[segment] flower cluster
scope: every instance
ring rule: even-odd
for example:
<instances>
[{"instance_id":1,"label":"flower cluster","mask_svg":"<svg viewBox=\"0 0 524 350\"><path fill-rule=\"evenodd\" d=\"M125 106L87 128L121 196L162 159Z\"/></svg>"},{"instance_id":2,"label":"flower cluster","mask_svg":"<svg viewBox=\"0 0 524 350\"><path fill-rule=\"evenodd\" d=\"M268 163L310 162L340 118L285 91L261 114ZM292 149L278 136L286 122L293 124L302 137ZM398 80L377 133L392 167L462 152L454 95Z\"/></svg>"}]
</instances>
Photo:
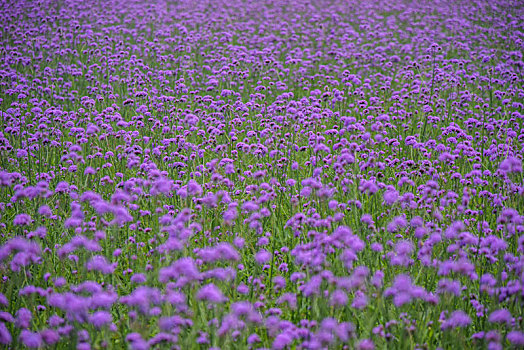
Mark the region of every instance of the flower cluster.
<instances>
[{"instance_id":1,"label":"flower cluster","mask_svg":"<svg viewBox=\"0 0 524 350\"><path fill-rule=\"evenodd\" d=\"M523 38L524 14L519 0L428 2L334 0L202 1L20 1L2 1L0 44L0 344L6 348L99 349L347 349L522 348L524 344L524 141Z\"/></svg>"}]
</instances>

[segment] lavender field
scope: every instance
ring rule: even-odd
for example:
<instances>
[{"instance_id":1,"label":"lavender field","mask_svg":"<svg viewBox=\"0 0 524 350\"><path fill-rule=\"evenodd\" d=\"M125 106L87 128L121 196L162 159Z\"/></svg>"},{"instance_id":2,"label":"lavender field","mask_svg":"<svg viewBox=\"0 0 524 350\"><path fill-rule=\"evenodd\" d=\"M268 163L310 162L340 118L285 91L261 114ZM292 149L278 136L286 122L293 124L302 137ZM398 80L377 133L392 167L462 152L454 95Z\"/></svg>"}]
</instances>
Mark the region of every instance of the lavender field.
<instances>
[{"instance_id":1,"label":"lavender field","mask_svg":"<svg viewBox=\"0 0 524 350\"><path fill-rule=\"evenodd\" d=\"M454 1L266 0L149 1L135 0L48 0L36 1L0 0L0 349L98 349L524 349L524 62L524 3L518 0Z\"/></svg>"}]
</instances>

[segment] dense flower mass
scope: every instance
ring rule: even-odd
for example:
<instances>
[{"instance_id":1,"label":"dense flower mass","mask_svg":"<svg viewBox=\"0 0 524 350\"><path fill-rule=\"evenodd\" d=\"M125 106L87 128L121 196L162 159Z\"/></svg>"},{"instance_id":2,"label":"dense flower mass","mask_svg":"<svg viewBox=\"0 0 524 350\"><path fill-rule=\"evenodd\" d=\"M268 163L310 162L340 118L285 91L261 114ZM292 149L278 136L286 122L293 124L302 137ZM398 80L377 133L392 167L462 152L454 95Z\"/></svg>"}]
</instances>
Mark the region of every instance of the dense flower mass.
<instances>
[{"instance_id":1,"label":"dense flower mass","mask_svg":"<svg viewBox=\"0 0 524 350\"><path fill-rule=\"evenodd\" d=\"M524 62L524 14L521 1L273 0L261 1L1 0L0 28L0 345L8 348L99 349L384 349L522 348L524 344Z\"/></svg>"}]
</instances>

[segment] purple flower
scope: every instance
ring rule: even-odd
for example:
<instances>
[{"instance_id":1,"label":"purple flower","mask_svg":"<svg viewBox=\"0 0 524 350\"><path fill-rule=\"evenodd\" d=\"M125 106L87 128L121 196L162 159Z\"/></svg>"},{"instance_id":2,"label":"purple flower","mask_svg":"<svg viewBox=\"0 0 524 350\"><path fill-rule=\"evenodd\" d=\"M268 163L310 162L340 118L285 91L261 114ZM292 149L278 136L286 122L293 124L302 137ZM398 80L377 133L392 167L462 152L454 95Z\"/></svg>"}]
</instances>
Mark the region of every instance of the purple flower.
<instances>
[{"instance_id":1,"label":"purple flower","mask_svg":"<svg viewBox=\"0 0 524 350\"><path fill-rule=\"evenodd\" d=\"M120 297L120 302L125 305L134 306L138 307L142 313L147 314L150 310L150 304L158 305L161 301L161 295L160 291L156 288L145 286L140 286L133 290L131 294L124 296Z\"/></svg>"},{"instance_id":2,"label":"purple flower","mask_svg":"<svg viewBox=\"0 0 524 350\"><path fill-rule=\"evenodd\" d=\"M293 337L289 336L291 335L286 332L285 332L278 334L275 338L273 342L272 347L274 349L280 350L283 349L289 345L293 342Z\"/></svg>"},{"instance_id":3,"label":"purple flower","mask_svg":"<svg viewBox=\"0 0 524 350\"><path fill-rule=\"evenodd\" d=\"M516 346L524 346L524 333L520 331L512 331L507 334L507 338L509 341L511 343Z\"/></svg>"},{"instance_id":4,"label":"purple flower","mask_svg":"<svg viewBox=\"0 0 524 350\"><path fill-rule=\"evenodd\" d=\"M365 224L369 227L375 224L374 220L373 219L372 215L368 214L363 214L361 217L361 222Z\"/></svg>"},{"instance_id":5,"label":"purple flower","mask_svg":"<svg viewBox=\"0 0 524 350\"><path fill-rule=\"evenodd\" d=\"M384 274L381 270L377 270L374 274L371 280L372 285L376 287L374 288L381 288L383 283Z\"/></svg>"},{"instance_id":6,"label":"purple flower","mask_svg":"<svg viewBox=\"0 0 524 350\"><path fill-rule=\"evenodd\" d=\"M292 310L295 310L297 306L297 298L295 294L293 293L283 293L277 300L277 304L279 305L285 303L287 303L289 308Z\"/></svg>"},{"instance_id":7,"label":"purple flower","mask_svg":"<svg viewBox=\"0 0 524 350\"><path fill-rule=\"evenodd\" d=\"M409 241L404 240L398 242L395 247L395 254L390 254L391 260L391 264L395 266L397 265L408 266L412 263L412 259L410 257L412 253L414 248L413 243Z\"/></svg>"},{"instance_id":8,"label":"purple flower","mask_svg":"<svg viewBox=\"0 0 524 350\"><path fill-rule=\"evenodd\" d=\"M147 280L146 276L144 274L138 273L132 276L130 280L135 283L140 284L145 283Z\"/></svg>"},{"instance_id":9,"label":"purple flower","mask_svg":"<svg viewBox=\"0 0 524 350\"><path fill-rule=\"evenodd\" d=\"M14 226L15 225L22 226L26 226L31 224L32 220L30 215L23 213L24 214L20 214L16 215L13 221Z\"/></svg>"},{"instance_id":10,"label":"purple flower","mask_svg":"<svg viewBox=\"0 0 524 350\"><path fill-rule=\"evenodd\" d=\"M236 237L233 242L233 243L238 249L242 249L244 247L245 243L245 239L240 237Z\"/></svg>"},{"instance_id":11,"label":"purple flower","mask_svg":"<svg viewBox=\"0 0 524 350\"><path fill-rule=\"evenodd\" d=\"M49 218L50 217L51 217L53 213L52 212L51 208L47 205L41 205L38 210L38 214Z\"/></svg>"},{"instance_id":12,"label":"purple flower","mask_svg":"<svg viewBox=\"0 0 524 350\"><path fill-rule=\"evenodd\" d=\"M150 349L148 344L142 337L139 333L131 333L126 336L126 340L129 344L130 348L133 350L146 350Z\"/></svg>"},{"instance_id":13,"label":"purple flower","mask_svg":"<svg viewBox=\"0 0 524 350\"><path fill-rule=\"evenodd\" d=\"M108 324L112 322L112 317L110 313L106 311L96 311L96 312L91 315L90 315L89 319L90 323L94 325L96 328L100 328L107 324Z\"/></svg>"},{"instance_id":14,"label":"purple flower","mask_svg":"<svg viewBox=\"0 0 524 350\"><path fill-rule=\"evenodd\" d=\"M348 297L346 293L342 290L338 289L331 294L330 303L333 306L343 306L347 305L348 301Z\"/></svg>"},{"instance_id":15,"label":"purple flower","mask_svg":"<svg viewBox=\"0 0 524 350\"><path fill-rule=\"evenodd\" d=\"M242 210L249 212L257 211L259 209L259 205L256 203L251 201L247 201L242 204Z\"/></svg>"},{"instance_id":16,"label":"purple flower","mask_svg":"<svg viewBox=\"0 0 524 350\"><path fill-rule=\"evenodd\" d=\"M48 320L48 322L49 326L53 327L57 327L58 326L64 322L64 319L57 315L52 315Z\"/></svg>"},{"instance_id":17,"label":"purple flower","mask_svg":"<svg viewBox=\"0 0 524 350\"><path fill-rule=\"evenodd\" d=\"M54 279L54 285L58 288L63 287L67 282L67 280L63 277L58 277Z\"/></svg>"},{"instance_id":18,"label":"purple flower","mask_svg":"<svg viewBox=\"0 0 524 350\"><path fill-rule=\"evenodd\" d=\"M113 273L116 267L115 264L111 264L107 261L105 257L100 255L96 255L98 256L94 256L86 263L86 267L88 271L98 271L104 274L109 274Z\"/></svg>"},{"instance_id":19,"label":"purple flower","mask_svg":"<svg viewBox=\"0 0 524 350\"><path fill-rule=\"evenodd\" d=\"M6 326L3 322L0 322L0 344L7 345L11 343L12 341L12 337Z\"/></svg>"},{"instance_id":20,"label":"purple flower","mask_svg":"<svg viewBox=\"0 0 524 350\"><path fill-rule=\"evenodd\" d=\"M226 335L239 327L241 321L234 316L234 315L229 314L224 317L223 316L222 322L220 326L217 331L217 334L222 337Z\"/></svg>"},{"instance_id":21,"label":"purple flower","mask_svg":"<svg viewBox=\"0 0 524 350\"><path fill-rule=\"evenodd\" d=\"M84 172L84 176L91 175L92 175L96 174L96 170L93 168L89 166L85 168Z\"/></svg>"},{"instance_id":22,"label":"purple flower","mask_svg":"<svg viewBox=\"0 0 524 350\"><path fill-rule=\"evenodd\" d=\"M206 248L201 249L198 253L199 257L205 262L209 263L214 262L218 260L226 260L237 261L241 258L239 254L229 243L223 242L217 245L216 247Z\"/></svg>"},{"instance_id":23,"label":"purple flower","mask_svg":"<svg viewBox=\"0 0 524 350\"><path fill-rule=\"evenodd\" d=\"M448 239L455 239L465 228L465 224L461 221L457 221L453 223L446 229L445 233L445 237Z\"/></svg>"},{"instance_id":24,"label":"purple flower","mask_svg":"<svg viewBox=\"0 0 524 350\"><path fill-rule=\"evenodd\" d=\"M397 201L399 197L399 192L393 189L385 192L383 196L384 198L384 202L388 205L392 205Z\"/></svg>"},{"instance_id":25,"label":"purple flower","mask_svg":"<svg viewBox=\"0 0 524 350\"><path fill-rule=\"evenodd\" d=\"M504 309L500 309L493 311L489 316L488 321L492 323L505 323L510 324L512 320L512 316L510 312L508 310Z\"/></svg>"},{"instance_id":26,"label":"purple flower","mask_svg":"<svg viewBox=\"0 0 524 350\"><path fill-rule=\"evenodd\" d=\"M187 185L187 192L189 196L198 196L202 194L203 192L202 188L196 181L192 180L190 180Z\"/></svg>"},{"instance_id":27,"label":"purple flower","mask_svg":"<svg viewBox=\"0 0 524 350\"><path fill-rule=\"evenodd\" d=\"M236 219L238 215L238 211L236 207L232 207L230 208L224 212L223 217L224 220L226 224L231 225Z\"/></svg>"},{"instance_id":28,"label":"purple flower","mask_svg":"<svg viewBox=\"0 0 524 350\"><path fill-rule=\"evenodd\" d=\"M390 233L394 233L398 231L402 228L404 228L408 225L407 221L404 216L397 216L387 225L387 229Z\"/></svg>"},{"instance_id":29,"label":"purple flower","mask_svg":"<svg viewBox=\"0 0 524 350\"><path fill-rule=\"evenodd\" d=\"M456 296L460 296L461 292L461 285L459 281L457 281L446 279L440 279L438 283L438 293L448 293Z\"/></svg>"},{"instance_id":30,"label":"purple flower","mask_svg":"<svg viewBox=\"0 0 524 350\"><path fill-rule=\"evenodd\" d=\"M0 305L7 306L9 305L9 302L6 296L2 293L0 293Z\"/></svg>"},{"instance_id":31,"label":"purple flower","mask_svg":"<svg viewBox=\"0 0 524 350\"><path fill-rule=\"evenodd\" d=\"M219 288L217 287L212 283L210 283L200 288L200 289L197 294L197 299L207 301L213 303L222 303L228 300L223 294Z\"/></svg>"},{"instance_id":32,"label":"purple flower","mask_svg":"<svg viewBox=\"0 0 524 350\"><path fill-rule=\"evenodd\" d=\"M248 336L247 343L251 345L252 344L259 342L260 342L260 337L256 334L252 334Z\"/></svg>"},{"instance_id":33,"label":"purple flower","mask_svg":"<svg viewBox=\"0 0 524 350\"><path fill-rule=\"evenodd\" d=\"M252 323L259 324L261 323L263 319L258 310L256 310L254 305L247 301L242 301L231 304L231 309L234 315L239 318L242 317L247 321Z\"/></svg>"},{"instance_id":34,"label":"purple flower","mask_svg":"<svg viewBox=\"0 0 524 350\"><path fill-rule=\"evenodd\" d=\"M396 276L391 287L386 289L384 292L385 297L393 296L393 302L395 306L400 307L411 302L413 298L417 298L429 301L432 300L431 296L423 288L418 286L412 285L411 279L409 275L401 274Z\"/></svg>"},{"instance_id":35,"label":"purple flower","mask_svg":"<svg viewBox=\"0 0 524 350\"><path fill-rule=\"evenodd\" d=\"M15 320L13 316L8 312L4 311L0 311L0 321L5 322L7 322L11 323L15 322Z\"/></svg>"},{"instance_id":36,"label":"purple flower","mask_svg":"<svg viewBox=\"0 0 524 350\"><path fill-rule=\"evenodd\" d=\"M508 173L515 172L522 172L522 162L520 159L513 157L509 157L503 161L500 165L499 169L503 171L504 172L510 172Z\"/></svg>"},{"instance_id":37,"label":"purple flower","mask_svg":"<svg viewBox=\"0 0 524 350\"><path fill-rule=\"evenodd\" d=\"M151 347L152 346L163 343L176 343L177 339L177 336L175 335L162 332L161 332L149 339L148 343Z\"/></svg>"},{"instance_id":38,"label":"purple flower","mask_svg":"<svg viewBox=\"0 0 524 350\"><path fill-rule=\"evenodd\" d=\"M42 347L43 343L42 336L38 333L32 332L28 330L24 329L23 331L22 329L20 336L20 340L26 347L31 348L38 348Z\"/></svg>"},{"instance_id":39,"label":"purple flower","mask_svg":"<svg viewBox=\"0 0 524 350\"><path fill-rule=\"evenodd\" d=\"M160 194L166 195L166 196L170 194L173 187L173 181L163 177L157 179L154 183L150 193L154 196Z\"/></svg>"},{"instance_id":40,"label":"purple flower","mask_svg":"<svg viewBox=\"0 0 524 350\"><path fill-rule=\"evenodd\" d=\"M356 347L356 349L361 350L374 350L375 348L373 341L370 339L362 339L364 340L359 341Z\"/></svg>"},{"instance_id":41,"label":"purple flower","mask_svg":"<svg viewBox=\"0 0 524 350\"><path fill-rule=\"evenodd\" d=\"M355 297L352 302L351 307L360 310L364 309L367 305L368 304L368 300L367 296L363 293L361 292L357 292Z\"/></svg>"},{"instance_id":42,"label":"purple flower","mask_svg":"<svg viewBox=\"0 0 524 350\"><path fill-rule=\"evenodd\" d=\"M378 243L379 242L375 242L373 243L372 243L370 247L372 251L377 252L381 252L383 251L383 247L382 244Z\"/></svg>"},{"instance_id":43,"label":"purple flower","mask_svg":"<svg viewBox=\"0 0 524 350\"><path fill-rule=\"evenodd\" d=\"M320 275L316 275L312 277L311 278L311 279L299 288L306 297L309 297L314 295L318 295L320 292L320 287L322 282L322 278Z\"/></svg>"},{"instance_id":44,"label":"purple flower","mask_svg":"<svg viewBox=\"0 0 524 350\"><path fill-rule=\"evenodd\" d=\"M198 269L195 264L195 261L191 258L182 258L174 262L171 266L162 268L159 271L159 275L158 280L162 283L166 283L172 279L177 279L177 285L181 286L181 287L187 284L200 278L200 273Z\"/></svg>"},{"instance_id":45,"label":"purple flower","mask_svg":"<svg viewBox=\"0 0 524 350\"><path fill-rule=\"evenodd\" d=\"M57 331L50 329L45 329L40 332L40 334L44 342L48 345L52 345L58 343L60 340L60 336Z\"/></svg>"},{"instance_id":46,"label":"purple flower","mask_svg":"<svg viewBox=\"0 0 524 350\"><path fill-rule=\"evenodd\" d=\"M286 285L286 280L284 277L280 276L275 276L273 279L273 283L275 287L275 288L279 290L284 288Z\"/></svg>"},{"instance_id":47,"label":"purple flower","mask_svg":"<svg viewBox=\"0 0 524 350\"><path fill-rule=\"evenodd\" d=\"M263 249L259 251L258 251L255 256L255 261L259 264L263 264L269 262L271 259L271 255L267 250Z\"/></svg>"},{"instance_id":48,"label":"purple flower","mask_svg":"<svg viewBox=\"0 0 524 350\"><path fill-rule=\"evenodd\" d=\"M441 326L443 330L456 328L459 327L466 327L471 324L471 319L468 314L461 310L456 310L451 314L449 318L444 321Z\"/></svg>"},{"instance_id":49,"label":"purple flower","mask_svg":"<svg viewBox=\"0 0 524 350\"><path fill-rule=\"evenodd\" d=\"M68 183L64 181L62 181L58 183L55 188L55 193L63 193L68 192L70 188Z\"/></svg>"},{"instance_id":50,"label":"purple flower","mask_svg":"<svg viewBox=\"0 0 524 350\"><path fill-rule=\"evenodd\" d=\"M79 342L78 344L77 342L76 350L91 350L91 345L89 343L85 342Z\"/></svg>"},{"instance_id":51,"label":"purple flower","mask_svg":"<svg viewBox=\"0 0 524 350\"><path fill-rule=\"evenodd\" d=\"M16 316L15 325L19 328L29 328L32 319L32 315L31 311L26 308L22 308L17 311Z\"/></svg>"}]
</instances>

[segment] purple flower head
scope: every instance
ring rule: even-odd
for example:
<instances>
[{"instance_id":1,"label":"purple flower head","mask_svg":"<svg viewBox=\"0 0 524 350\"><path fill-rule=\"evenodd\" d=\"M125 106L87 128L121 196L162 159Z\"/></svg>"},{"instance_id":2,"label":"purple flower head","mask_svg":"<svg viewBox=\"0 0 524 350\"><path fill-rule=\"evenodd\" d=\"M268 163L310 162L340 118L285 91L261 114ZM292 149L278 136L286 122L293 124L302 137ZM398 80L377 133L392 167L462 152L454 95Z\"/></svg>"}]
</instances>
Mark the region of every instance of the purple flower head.
<instances>
[{"instance_id":1,"label":"purple flower head","mask_svg":"<svg viewBox=\"0 0 524 350\"><path fill-rule=\"evenodd\" d=\"M240 237L236 237L233 242L236 248L241 249L244 247L245 243L245 239Z\"/></svg>"},{"instance_id":2,"label":"purple flower head","mask_svg":"<svg viewBox=\"0 0 524 350\"><path fill-rule=\"evenodd\" d=\"M212 248L204 248L199 251L198 255L203 261L208 263L213 262L220 260L226 260L237 261L241 258L239 254L228 242L223 242Z\"/></svg>"},{"instance_id":3,"label":"purple flower head","mask_svg":"<svg viewBox=\"0 0 524 350\"><path fill-rule=\"evenodd\" d=\"M49 329L45 329L39 332L44 342L48 345L53 345L59 342L60 341L60 337L59 333L55 330Z\"/></svg>"},{"instance_id":4,"label":"purple flower head","mask_svg":"<svg viewBox=\"0 0 524 350\"><path fill-rule=\"evenodd\" d=\"M0 321L4 322L8 322L11 323L15 322L15 318L8 312L4 311L0 311Z\"/></svg>"},{"instance_id":5,"label":"purple flower head","mask_svg":"<svg viewBox=\"0 0 524 350\"><path fill-rule=\"evenodd\" d=\"M97 328L100 328L112 322L112 317L110 313L106 311L96 311L96 312L89 316L89 322Z\"/></svg>"},{"instance_id":6,"label":"purple flower head","mask_svg":"<svg viewBox=\"0 0 524 350\"><path fill-rule=\"evenodd\" d=\"M226 210L223 215L223 218L226 224L230 225L235 221L238 216L238 211L236 207L233 207Z\"/></svg>"},{"instance_id":7,"label":"purple flower head","mask_svg":"<svg viewBox=\"0 0 524 350\"><path fill-rule=\"evenodd\" d=\"M151 305L158 305L161 303L162 299L160 291L156 288L145 286L140 286L135 289L128 295L120 297L120 302L125 305L137 307L140 312L144 314L148 314L151 309Z\"/></svg>"},{"instance_id":8,"label":"purple flower head","mask_svg":"<svg viewBox=\"0 0 524 350\"><path fill-rule=\"evenodd\" d=\"M258 311L256 311L254 307L250 302L246 301L239 301L231 304L231 310L235 317L240 318L244 317L247 321L255 323L261 323L262 319Z\"/></svg>"},{"instance_id":9,"label":"purple flower head","mask_svg":"<svg viewBox=\"0 0 524 350\"><path fill-rule=\"evenodd\" d=\"M49 218L50 217L54 214L53 213L51 209L48 205L41 205L38 210L38 214Z\"/></svg>"},{"instance_id":10,"label":"purple flower head","mask_svg":"<svg viewBox=\"0 0 524 350\"><path fill-rule=\"evenodd\" d=\"M283 289L286 285L286 280L284 277L280 276L275 276L272 281L274 285L277 290Z\"/></svg>"},{"instance_id":11,"label":"purple flower head","mask_svg":"<svg viewBox=\"0 0 524 350\"><path fill-rule=\"evenodd\" d=\"M138 273L132 276L130 280L135 283L140 284L144 283L147 281L147 277L144 274Z\"/></svg>"},{"instance_id":12,"label":"purple flower head","mask_svg":"<svg viewBox=\"0 0 524 350\"><path fill-rule=\"evenodd\" d=\"M16 215L13 221L14 226L15 225L22 226L26 226L31 224L32 220L31 216L27 214L19 214L17 215Z\"/></svg>"},{"instance_id":13,"label":"purple flower head","mask_svg":"<svg viewBox=\"0 0 524 350\"><path fill-rule=\"evenodd\" d=\"M197 299L200 300L207 301L213 303L222 303L228 300L223 294L219 288L214 285L215 284L210 283L200 288L200 289L197 294Z\"/></svg>"},{"instance_id":14,"label":"purple flower head","mask_svg":"<svg viewBox=\"0 0 524 350\"><path fill-rule=\"evenodd\" d=\"M0 293L0 305L7 306L9 305L9 302L7 298L4 294Z\"/></svg>"},{"instance_id":15,"label":"purple flower head","mask_svg":"<svg viewBox=\"0 0 524 350\"><path fill-rule=\"evenodd\" d=\"M109 274L113 273L116 267L116 265L115 264L111 264L107 261L105 257L100 255L98 255L93 257L86 263L86 267L88 271L98 271L104 274Z\"/></svg>"},{"instance_id":16,"label":"purple flower head","mask_svg":"<svg viewBox=\"0 0 524 350\"><path fill-rule=\"evenodd\" d=\"M146 350L150 349L148 344L142 337L139 333L130 333L126 336L126 340L129 344L130 349L133 350Z\"/></svg>"},{"instance_id":17,"label":"purple flower head","mask_svg":"<svg viewBox=\"0 0 524 350\"><path fill-rule=\"evenodd\" d=\"M452 280L446 279L440 279L438 283L438 293L448 293L456 296L460 296L461 292L461 285L459 281Z\"/></svg>"},{"instance_id":18,"label":"purple flower head","mask_svg":"<svg viewBox=\"0 0 524 350\"><path fill-rule=\"evenodd\" d=\"M228 314L222 319L222 324L221 322L219 329L218 327L217 334L221 337L222 337L241 327L242 322L238 319L234 315Z\"/></svg>"},{"instance_id":19,"label":"purple flower head","mask_svg":"<svg viewBox=\"0 0 524 350\"><path fill-rule=\"evenodd\" d=\"M374 274L371 280L371 284L376 288L381 288L383 283L384 274L381 270L377 270Z\"/></svg>"},{"instance_id":20,"label":"purple flower head","mask_svg":"<svg viewBox=\"0 0 524 350\"><path fill-rule=\"evenodd\" d=\"M465 224L461 221L457 221L453 223L446 229L445 233L445 237L448 239L455 239L465 228Z\"/></svg>"},{"instance_id":21,"label":"purple flower head","mask_svg":"<svg viewBox=\"0 0 524 350\"><path fill-rule=\"evenodd\" d=\"M187 185L187 192L189 196L198 196L202 194L203 192L202 188L196 181L192 180L190 180Z\"/></svg>"},{"instance_id":22,"label":"purple flower head","mask_svg":"<svg viewBox=\"0 0 524 350\"><path fill-rule=\"evenodd\" d=\"M461 310L456 310L451 314L449 318L444 321L440 327L444 330L451 329L459 327L466 327L472 323L471 319L468 314Z\"/></svg>"},{"instance_id":23,"label":"purple flower head","mask_svg":"<svg viewBox=\"0 0 524 350\"><path fill-rule=\"evenodd\" d=\"M170 194L174 184L173 181L165 178L159 177L161 178L156 179L151 189L151 195L155 196L161 194L168 196Z\"/></svg>"},{"instance_id":24,"label":"purple flower head","mask_svg":"<svg viewBox=\"0 0 524 350\"><path fill-rule=\"evenodd\" d=\"M257 334L253 333L254 334L249 335L247 341L248 344L253 344L257 343L261 341L260 338Z\"/></svg>"},{"instance_id":25,"label":"purple flower head","mask_svg":"<svg viewBox=\"0 0 524 350\"><path fill-rule=\"evenodd\" d=\"M406 227L407 225L407 221L404 216L397 216L387 225L387 229L390 233L394 233L399 231L401 229Z\"/></svg>"},{"instance_id":26,"label":"purple flower head","mask_svg":"<svg viewBox=\"0 0 524 350\"><path fill-rule=\"evenodd\" d=\"M522 161L519 159L515 157L509 157L503 161L502 162L499 167L500 170L507 173L511 173L516 172L514 173L519 173L523 171L522 166Z\"/></svg>"},{"instance_id":27,"label":"purple flower head","mask_svg":"<svg viewBox=\"0 0 524 350\"><path fill-rule=\"evenodd\" d=\"M288 346L293 342L293 337L285 331L284 332L277 335L274 340L272 346L273 349L280 350L284 349Z\"/></svg>"},{"instance_id":28,"label":"purple flower head","mask_svg":"<svg viewBox=\"0 0 524 350\"><path fill-rule=\"evenodd\" d=\"M25 329L21 331L20 336L20 340L26 347L31 348L38 348L42 347L43 343L43 341L42 336L38 333L32 332L28 330Z\"/></svg>"},{"instance_id":29,"label":"purple flower head","mask_svg":"<svg viewBox=\"0 0 524 350\"><path fill-rule=\"evenodd\" d=\"M255 261L259 264L263 264L269 262L271 259L271 255L267 250L263 249L259 251L258 251L255 256Z\"/></svg>"},{"instance_id":30,"label":"purple flower head","mask_svg":"<svg viewBox=\"0 0 524 350\"><path fill-rule=\"evenodd\" d=\"M388 205L392 205L398 200L399 196L399 192L393 189L394 190L387 190L384 194L384 202Z\"/></svg>"},{"instance_id":31,"label":"purple flower head","mask_svg":"<svg viewBox=\"0 0 524 350\"><path fill-rule=\"evenodd\" d=\"M159 276L158 278L161 283L166 283L170 280L175 279L177 280L177 285L181 287L191 282L199 280L201 275L195 263L195 261L191 258L181 258L173 263L171 266L162 268L159 271Z\"/></svg>"},{"instance_id":32,"label":"purple flower head","mask_svg":"<svg viewBox=\"0 0 524 350\"><path fill-rule=\"evenodd\" d=\"M363 214L361 218L361 222L368 225L369 226L374 225L374 222L372 216L369 214Z\"/></svg>"},{"instance_id":33,"label":"purple flower head","mask_svg":"<svg viewBox=\"0 0 524 350\"><path fill-rule=\"evenodd\" d=\"M26 308L22 308L17 311L15 325L19 328L23 328L25 329L30 327L31 322L32 318L32 314L31 311Z\"/></svg>"},{"instance_id":34,"label":"purple flower head","mask_svg":"<svg viewBox=\"0 0 524 350\"><path fill-rule=\"evenodd\" d=\"M524 346L524 333L520 331L512 331L507 334L507 338L511 344L515 345L516 346Z\"/></svg>"},{"instance_id":35,"label":"purple flower head","mask_svg":"<svg viewBox=\"0 0 524 350\"><path fill-rule=\"evenodd\" d=\"M7 345L11 343L12 341L12 337L10 333L5 324L6 323L0 322L0 344Z\"/></svg>"},{"instance_id":36,"label":"purple flower head","mask_svg":"<svg viewBox=\"0 0 524 350\"><path fill-rule=\"evenodd\" d=\"M77 342L76 350L91 350L91 345L89 343L85 342L79 342L78 344Z\"/></svg>"},{"instance_id":37,"label":"purple flower head","mask_svg":"<svg viewBox=\"0 0 524 350\"><path fill-rule=\"evenodd\" d=\"M364 339L360 341L359 341L356 346L356 349L361 350L374 350L375 348L375 346L372 340L370 339Z\"/></svg>"},{"instance_id":38,"label":"purple flower head","mask_svg":"<svg viewBox=\"0 0 524 350\"><path fill-rule=\"evenodd\" d=\"M413 243L410 241L403 240L398 242L395 246L395 250L394 254L388 254L391 258L391 264L395 266L397 265L408 266L412 263L412 259L410 257L413 251L414 247Z\"/></svg>"},{"instance_id":39,"label":"purple flower head","mask_svg":"<svg viewBox=\"0 0 524 350\"><path fill-rule=\"evenodd\" d=\"M357 292L355 297L352 302L351 307L360 310L364 309L368 304L368 299L366 295L366 294L363 293L359 291L360 292Z\"/></svg>"},{"instance_id":40,"label":"purple flower head","mask_svg":"<svg viewBox=\"0 0 524 350\"><path fill-rule=\"evenodd\" d=\"M429 301L433 298L421 287L412 284L410 276L405 274L401 274L396 276L391 287L386 289L383 294L387 297L392 296L394 305L400 307L411 302L414 299L421 299Z\"/></svg>"},{"instance_id":41,"label":"purple flower head","mask_svg":"<svg viewBox=\"0 0 524 350\"><path fill-rule=\"evenodd\" d=\"M279 305L285 303L287 303L289 308L292 310L295 310L297 306L297 298L295 294L293 293L283 293L277 300L277 304Z\"/></svg>"},{"instance_id":42,"label":"purple flower head","mask_svg":"<svg viewBox=\"0 0 524 350\"><path fill-rule=\"evenodd\" d=\"M489 316L488 321L492 323L503 323L510 324L512 320L512 316L510 312L506 309L500 309L493 311Z\"/></svg>"},{"instance_id":43,"label":"purple flower head","mask_svg":"<svg viewBox=\"0 0 524 350\"><path fill-rule=\"evenodd\" d=\"M48 323L50 327L56 327L60 325L64 322L64 319L57 315L53 315L48 319Z\"/></svg>"},{"instance_id":44,"label":"purple flower head","mask_svg":"<svg viewBox=\"0 0 524 350\"><path fill-rule=\"evenodd\" d=\"M343 306L347 305L348 301L348 297L346 293L342 290L338 289L331 294L330 303L330 305L335 306Z\"/></svg>"}]
</instances>

